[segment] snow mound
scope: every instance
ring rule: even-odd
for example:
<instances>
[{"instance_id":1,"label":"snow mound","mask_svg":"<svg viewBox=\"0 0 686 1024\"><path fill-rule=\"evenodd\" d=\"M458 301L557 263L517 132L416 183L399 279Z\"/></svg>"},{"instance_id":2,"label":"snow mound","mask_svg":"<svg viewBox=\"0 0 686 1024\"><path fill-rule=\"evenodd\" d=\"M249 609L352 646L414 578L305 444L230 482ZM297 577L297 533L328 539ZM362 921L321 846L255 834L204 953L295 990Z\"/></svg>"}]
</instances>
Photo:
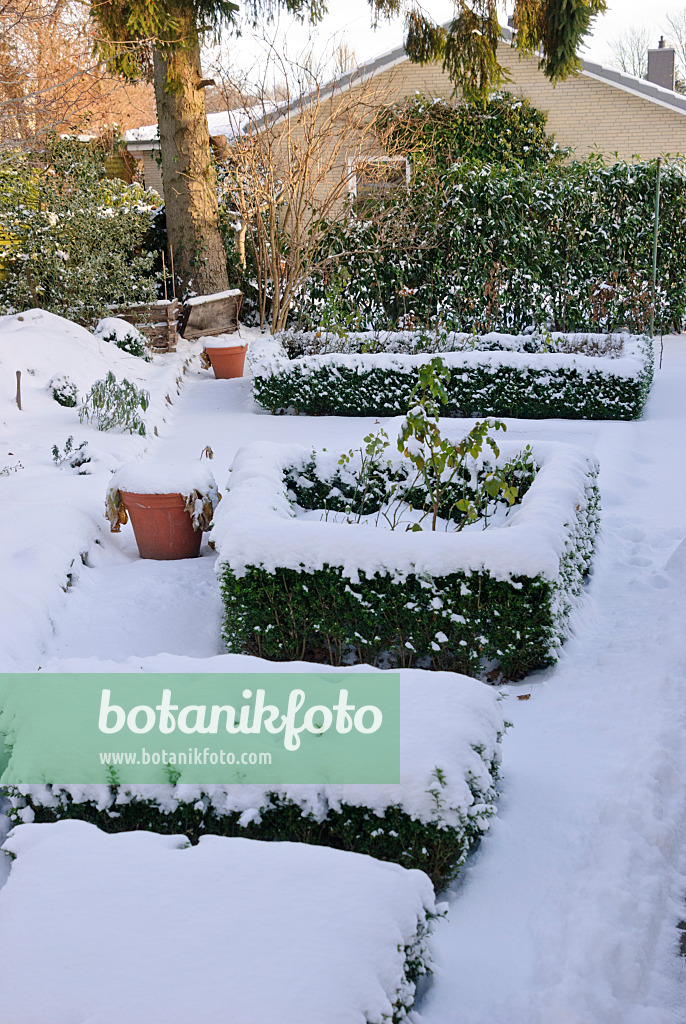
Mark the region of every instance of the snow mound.
<instances>
[{"instance_id":1,"label":"snow mound","mask_svg":"<svg viewBox=\"0 0 686 1024\"><path fill-rule=\"evenodd\" d=\"M3 847L17 858L0 897L0 954L4 966L2 1024L69 1024L87 1020L103 1024L179 1024L230 1021L234 1024L379 1024L383 1020L404 1020L414 1000L416 976L427 971L427 916L436 912L431 884L426 875L361 855L320 847L206 836L191 848L184 837L141 832L109 835L84 822L66 821L53 824L23 825L13 830Z\"/></svg>"},{"instance_id":2,"label":"snow mound","mask_svg":"<svg viewBox=\"0 0 686 1024\"><path fill-rule=\"evenodd\" d=\"M100 320L93 331L93 336L109 341L113 339L117 342L133 339L144 347L146 343L146 338L135 326L120 318L116 317L107 317Z\"/></svg>"},{"instance_id":3,"label":"snow mound","mask_svg":"<svg viewBox=\"0 0 686 1024\"><path fill-rule=\"evenodd\" d=\"M0 317L0 368L6 371L22 370L22 388L23 392L46 389L52 377L65 376L76 384L81 398L88 391L95 380L104 378L111 370L119 380L125 377L138 385L147 378L142 360L106 343L103 338L60 316L38 309L33 309L17 315Z\"/></svg>"}]
</instances>

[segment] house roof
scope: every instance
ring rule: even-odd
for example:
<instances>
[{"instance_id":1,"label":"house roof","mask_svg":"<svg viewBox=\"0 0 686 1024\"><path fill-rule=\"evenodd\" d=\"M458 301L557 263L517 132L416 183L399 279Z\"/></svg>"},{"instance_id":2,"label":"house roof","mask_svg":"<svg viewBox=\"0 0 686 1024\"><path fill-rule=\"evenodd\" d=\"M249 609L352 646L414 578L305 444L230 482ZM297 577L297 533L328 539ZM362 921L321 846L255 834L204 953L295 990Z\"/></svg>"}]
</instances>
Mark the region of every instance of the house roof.
<instances>
[{"instance_id":1,"label":"house roof","mask_svg":"<svg viewBox=\"0 0 686 1024\"><path fill-rule=\"evenodd\" d=\"M225 136L227 141L232 139L239 134L250 120L251 111L243 109L234 109L207 114L209 133L212 137ZM142 149L156 148L159 143L158 126L157 123L125 131L124 138L128 149L135 149L138 145Z\"/></svg>"},{"instance_id":2,"label":"house roof","mask_svg":"<svg viewBox=\"0 0 686 1024\"><path fill-rule=\"evenodd\" d=\"M597 63L581 59L581 75L604 82L611 86L668 109L675 113L686 116L686 96L654 84L646 80ZM325 99L338 90L342 90L348 87L354 82L363 82L409 59L404 47L401 45L341 75L329 83L320 93L320 99ZM303 96L293 102L283 107L277 115L277 120L291 110L298 109L302 104ZM501 34L504 41L510 43L514 35L510 28L501 26ZM265 119L257 120L258 124ZM443 26L448 28L449 22Z\"/></svg>"}]
</instances>

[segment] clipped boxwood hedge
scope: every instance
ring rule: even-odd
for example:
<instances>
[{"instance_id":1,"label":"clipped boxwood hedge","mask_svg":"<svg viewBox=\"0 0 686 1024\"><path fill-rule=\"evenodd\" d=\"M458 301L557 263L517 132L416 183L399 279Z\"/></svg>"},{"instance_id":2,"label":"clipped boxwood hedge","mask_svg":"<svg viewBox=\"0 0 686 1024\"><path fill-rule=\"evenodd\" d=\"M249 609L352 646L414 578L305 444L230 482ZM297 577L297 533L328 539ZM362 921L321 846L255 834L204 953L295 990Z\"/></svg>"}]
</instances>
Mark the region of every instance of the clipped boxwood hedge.
<instances>
[{"instance_id":1,"label":"clipped boxwood hedge","mask_svg":"<svg viewBox=\"0 0 686 1024\"><path fill-rule=\"evenodd\" d=\"M367 854L381 860L395 862L406 868L417 868L429 875L437 891L444 889L455 877L484 830L484 819L494 813L493 807L480 819L466 817L460 825L448 825L439 821L424 822L413 818L399 806L389 807L381 817L368 808L343 804L339 810L331 809L322 821L311 812L304 813L299 804L278 793L269 794L270 804L256 819L243 824L239 811L221 812L201 801L181 803L172 811L165 810L154 800L137 800L115 805L116 793L112 791L112 805L103 810L94 800L76 801L68 793L58 807L35 803L30 794L20 800L25 809L32 808L35 822L52 822L66 818L75 818L91 822L106 832L122 832L143 830L172 835L185 834L193 844L205 834L273 841L300 842ZM22 819L14 811L13 818L18 825ZM494 764L492 770L495 781L496 773Z\"/></svg>"},{"instance_id":2,"label":"clipped boxwood hedge","mask_svg":"<svg viewBox=\"0 0 686 1024\"><path fill-rule=\"evenodd\" d=\"M242 449L234 462L227 499L220 506L213 535L220 552L219 572L225 611L223 633L228 649L278 661L300 660L339 664L355 661L371 664L427 667L474 674L496 666L510 680L553 663L566 633L569 612L589 569L598 521L597 464L573 446L538 443L532 449L538 472L502 527L460 533L391 531L366 525L297 520L294 506L312 508L330 507L349 498L341 492L341 474L334 456L316 457L300 446L259 444ZM500 446L503 459L518 456L521 448L510 441Z\"/></svg>"},{"instance_id":3,"label":"clipped boxwood hedge","mask_svg":"<svg viewBox=\"0 0 686 1024\"><path fill-rule=\"evenodd\" d=\"M160 785L12 786L12 821L52 822L66 818L84 819L109 832L144 830L188 836L193 843L206 834L279 841L303 842L362 853L425 871L440 889L455 876L470 850L488 828L494 812L504 719L497 691L471 678L414 671L400 674L400 783L396 785L193 785L182 782ZM250 670L246 660L223 656L213 671ZM300 666L301 671L318 673L317 666Z\"/></svg>"},{"instance_id":4,"label":"clipped boxwood hedge","mask_svg":"<svg viewBox=\"0 0 686 1024\"><path fill-rule=\"evenodd\" d=\"M652 342L644 337L625 335L471 336L455 334L441 337L417 334L357 334L338 339L331 336L291 332L270 345L263 343L253 358L253 389L256 402L272 413L293 412L315 415L393 415L405 413L417 380L417 368L438 351L451 372L448 403L443 414L450 416L502 416L526 418L607 419L631 420L641 416L652 382L653 364Z\"/></svg>"}]
</instances>

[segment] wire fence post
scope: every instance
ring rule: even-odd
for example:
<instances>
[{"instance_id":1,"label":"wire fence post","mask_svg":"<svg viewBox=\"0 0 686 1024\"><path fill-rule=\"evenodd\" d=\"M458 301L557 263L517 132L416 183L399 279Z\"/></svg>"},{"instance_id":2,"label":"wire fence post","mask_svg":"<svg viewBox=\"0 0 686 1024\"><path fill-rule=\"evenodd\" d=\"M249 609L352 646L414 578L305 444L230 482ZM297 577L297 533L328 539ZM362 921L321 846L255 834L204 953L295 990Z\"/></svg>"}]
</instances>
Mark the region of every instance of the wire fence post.
<instances>
[{"instance_id":1,"label":"wire fence post","mask_svg":"<svg viewBox=\"0 0 686 1024\"><path fill-rule=\"evenodd\" d=\"M661 171L662 157L657 157L657 169L654 212L654 227L653 242L652 265L652 291L650 317L650 338L654 338L654 317L656 302L656 286L657 264L658 238L660 206L660 193Z\"/></svg>"}]
</instances>

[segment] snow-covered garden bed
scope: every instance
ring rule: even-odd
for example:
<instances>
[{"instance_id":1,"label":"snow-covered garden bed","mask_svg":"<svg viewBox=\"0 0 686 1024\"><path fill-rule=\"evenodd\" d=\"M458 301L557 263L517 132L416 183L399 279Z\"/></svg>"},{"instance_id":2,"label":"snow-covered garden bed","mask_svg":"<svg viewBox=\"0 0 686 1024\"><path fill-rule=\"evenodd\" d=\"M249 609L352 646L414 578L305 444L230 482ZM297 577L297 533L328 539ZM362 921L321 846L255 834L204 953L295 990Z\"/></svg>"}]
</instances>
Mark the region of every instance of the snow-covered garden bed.
<instances>
[{"instance_id":1,"label":"snow-covered garden bed","mask_svg":"<svg viewBox=\"0 0 686 1024\"><path fill-rule=\"evenodd\" d=\"M192 346L181 339L176 353L157 355L151 363L124 350L70 321L38 308L0 318L0 374L5 384L0 395L0 502L0 547L5 553L0 609L5 641L0 652L0 667L10 672L41 651L46 638L52 636L54 611L65 590L75 582L103 534L103 497L112 472L124 462L140 458L169 419L187 369L197 357ZM21 371L21 410L15 400L16 372ZM146 397L145 408L134 401L117 401L117 397L135 398L133 390ZM119 389L128 383L127 396Z\"/></svg>"},{"instance_id":2,"label":"snow-covered garden bed","mask_svg":"<svg viewBox=\"0 0 686 1024\"><path fill-rule=\"evenodd\" d=\"M499 456L490 463L481 456L445 494L445 506L477 505L475 520L456 534L454 521L437 530L412 526L410 506L426 507L421 485L415 483L400 514L373 491L373 481L360 488L359 465L344 464L332 453L311 451L297 445L255 444L239 450L232 468L228 495L218 508L212 537L220 553L219 570L225 609L224 636L230 650L281 661L308 660L337 664L358 661L374 664L429 667L470 673L497 668L509 679L553 662L566 633L567 617L589 568L598 521L597 463L583 451L573 446L537 442L527 454L517 445L503 441ZM507 479L518 484L512 507L497 499L481 508L479 483L507 465L521 467ZM391 460L390 478L397 480L405 471L401 462Z\"/></svg>"},{"instance_id":3,"label":"snow-covered garden bed","mask_svg":"<svg viewBox=\"0 0 686 1024\"><path fill-rule=\"evenodd\" d=\"M251 360L255 400L272 413L290 411L311 415L391 415L405 412L421 366L439 352L451 373L445 416L511 416L524 418L631 419L640 417L651 386L653 367L652 343L645 336L584 334L487 335L368 332L340 337L320 332L287 332L254 345Z\"/></svg>"},{"instance_id":4,"label":"snow-covered garden bed","mask_svg":"<svg viewBox=\"0 0 686 1024\"><path fill-rule=\"evenodd\" d=\"M494 813L501 738L505 727L497 692L476 680L457 675L406 670L400 674L400 785L195 785L185 784L150 786L23 786L13 789L13 821L48 822L70 817L83 818L108 831L150 830L174 834L182 832L195 840L207 833L279 841L294 840L363 853L425 871L439 889L444 887L464 862L471 847L487 831ZM228 655L214 659L209 666L184 659L166 659L164 671L264 672L265 663L255 658ZM20 762L23 756L22 743L35 759L31 725L40 720L40 709L25 709L23 714L7 704L1 724L16 736L12 756ZM96 671L159 671L161 666L138 661L133 667L102 664ZM319 671L315 665L274 665L275 671Z\"/></svg>"},{"instance_id":5,"label":"snow-covered garden bed","mask_svg":"<svg viewBox=\"0 0 686 1024\"><path fill-rule=\"evenodd\" d=\"M112 1024L215 1022L228 1020L261 1024L287 1021L302 1024L375 1024L406 1021L415 999L417 980L431 969L427 940L431 922L437 911L430 882L424 874L350 853L290 843L273 844L208 836L191 848L183 835L163 836L144 832L108 835L89 824L71 821L48 825L24 825L12 832L3 847L15 857L9 880L0 894L0 952L4 967L1 1020L7 1024L73 1024L76 1020Z\"/></svg>"}]
</instances>

